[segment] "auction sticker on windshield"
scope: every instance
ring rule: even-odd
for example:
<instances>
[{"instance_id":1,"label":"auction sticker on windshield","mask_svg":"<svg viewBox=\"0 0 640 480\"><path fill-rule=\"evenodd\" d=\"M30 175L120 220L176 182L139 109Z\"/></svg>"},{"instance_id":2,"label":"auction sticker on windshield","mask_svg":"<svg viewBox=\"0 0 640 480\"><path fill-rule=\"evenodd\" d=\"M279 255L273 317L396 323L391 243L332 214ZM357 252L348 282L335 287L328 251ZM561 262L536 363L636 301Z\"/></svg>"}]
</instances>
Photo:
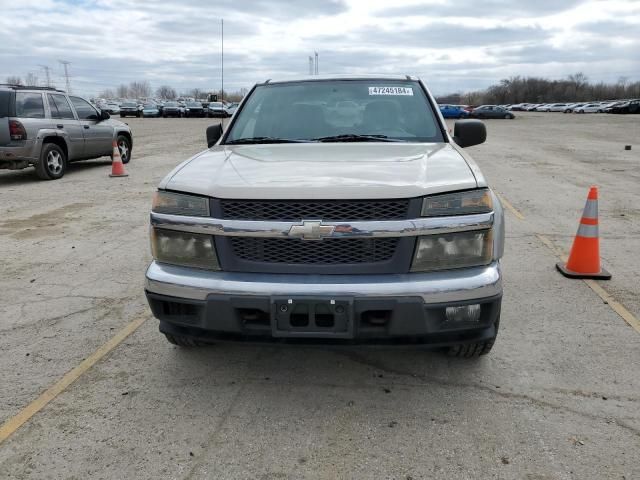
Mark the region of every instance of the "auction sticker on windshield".
<instances>
[{"instance_id":1,"label":"auction sticker on windshield","mask_svg":"<svg viewBox=\"0 0 640 480\"><path fill-rule=\"evenodd\" d=\"M369 87L369 95L402 95L413 96L413 89L410 87Z\"/></svg>"}]
</instances>

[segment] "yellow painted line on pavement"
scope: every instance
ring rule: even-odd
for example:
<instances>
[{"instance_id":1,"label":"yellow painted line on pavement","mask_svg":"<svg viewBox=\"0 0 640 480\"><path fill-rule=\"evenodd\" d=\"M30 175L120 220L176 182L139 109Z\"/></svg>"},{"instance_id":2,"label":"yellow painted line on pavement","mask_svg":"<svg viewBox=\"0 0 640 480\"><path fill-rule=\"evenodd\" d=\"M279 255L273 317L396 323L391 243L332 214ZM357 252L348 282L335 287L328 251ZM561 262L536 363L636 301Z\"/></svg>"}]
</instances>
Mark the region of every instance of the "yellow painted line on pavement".
<instances>
[{"instance_id":1,"label":"yellow painted line on pavement","mask_svg":"<svg viewBox=\"0 0 640 480\"><path fill-rule=\"evenodd\" d=\"M640 333L640 322L623 304L618 301L601 286L598 282L593 279L582 279L587 285L593 291L616 313L637 332ZM567 255L560 251L547 236L540 234L536 234L537 238L559 258L563 262L567 262Z\"/></svg>"},{"instance_id":2,"label":"yellow painted line on pavement","mask_svg":"<svg viewBox=\"0 0 640 480\"><path fill-rule=\"evenodd\" d=\"M501 202L514 216L520 220L524 220L525 218L523 214L517 209L501 194L497 192L495 192L497 197L498 197Z\"/></svg>"},{"instance_id":3,"label":"yellow painted line on pavement","mask_svg":"<svg viewBox=\"0 0 640 480\"><path fill-rule=\"evenodd\" d=\"M134 320L114 335L114 336L78 365L67 373L59 380L13 417L0 426L0 444L8 438L35 415L85 373L94 365L107 355L142 325L150 316L144 315Z\"/></svg>"}]
</instances>

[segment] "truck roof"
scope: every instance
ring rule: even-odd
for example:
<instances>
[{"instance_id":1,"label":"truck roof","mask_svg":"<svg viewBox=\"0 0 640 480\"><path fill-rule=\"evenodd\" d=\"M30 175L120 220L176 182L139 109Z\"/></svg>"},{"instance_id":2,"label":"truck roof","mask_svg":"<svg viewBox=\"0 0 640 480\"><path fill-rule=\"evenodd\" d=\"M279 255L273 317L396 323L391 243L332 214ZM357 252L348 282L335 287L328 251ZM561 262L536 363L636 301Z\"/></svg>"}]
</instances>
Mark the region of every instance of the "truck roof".
<instances>
[{"instance_id":1,"label":"truck roof","mask_svg":"<svg viewBox=\"0 0 640 480\"><path fill-rule=\"evenodd\" d=\"M312 75L289 77L281 77L273 79L268 79L261 83L261 85L268 84L307 81L347 80L405 80L414 81L418 80L418 77L407 75L355 74L345 74L337 75Z\"/></svg>"}]
</instances>

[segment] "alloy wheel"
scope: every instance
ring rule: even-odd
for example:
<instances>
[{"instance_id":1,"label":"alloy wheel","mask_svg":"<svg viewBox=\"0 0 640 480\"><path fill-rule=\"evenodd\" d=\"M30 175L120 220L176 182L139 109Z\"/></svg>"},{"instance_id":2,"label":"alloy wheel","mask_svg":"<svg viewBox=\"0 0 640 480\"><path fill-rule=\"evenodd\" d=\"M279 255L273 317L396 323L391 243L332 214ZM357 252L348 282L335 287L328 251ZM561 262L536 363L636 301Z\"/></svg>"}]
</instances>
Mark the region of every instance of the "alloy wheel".
<instances>
[{"instance_id":1,"label":"alloy wheel","mask_svg":"<svg viewBox=\"0 0 640 480\"><path fill-rule=\"evenodd\" d=\"M118 143L118 146L121 158L122 158L124 162L128 157L129 152L129 148L126 142L126 141L121 139Z\"/></svg>"},{"instance_id":2,"label":"alloy wheel","mask_svg":"<svg viewBox=\"0 0 640 480\"><path fill-rule=\"evenodd\" d=\"M47 163L47 169L54 175L58 175L62 171L63 167L63 161L62 157L58 151L53 150L48 153L46 161Z\"/></svg>"}]
</instances>

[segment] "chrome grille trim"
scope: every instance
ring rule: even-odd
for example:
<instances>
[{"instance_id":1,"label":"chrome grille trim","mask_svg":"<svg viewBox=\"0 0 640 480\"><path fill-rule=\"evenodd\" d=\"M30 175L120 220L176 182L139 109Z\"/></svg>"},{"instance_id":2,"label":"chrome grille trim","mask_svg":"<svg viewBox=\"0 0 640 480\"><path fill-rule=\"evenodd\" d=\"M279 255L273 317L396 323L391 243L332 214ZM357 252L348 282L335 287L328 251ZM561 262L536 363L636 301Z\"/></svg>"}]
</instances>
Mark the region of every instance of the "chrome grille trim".
<instances>
[{"instance_id":1,"label":"chrome grille trim","mask_svg":"<svg viewBox=\"0 0 640 480\"><path fill-rule=\"evenodd\" d=\"M454 233L459 231L480 230L492 228L495 214L490 213L460 216L417 218L404 220L380 221L322 222L336 227L330 238L365 237L411 237L425 235ZM300 222L228 220L204 217L197 217L162 214L152 212L150 218L152 227L204 234L226 236L237 236L271 238L289 238L288 234L292 226L303 224Z\"/></svg>"}]
</instances>

